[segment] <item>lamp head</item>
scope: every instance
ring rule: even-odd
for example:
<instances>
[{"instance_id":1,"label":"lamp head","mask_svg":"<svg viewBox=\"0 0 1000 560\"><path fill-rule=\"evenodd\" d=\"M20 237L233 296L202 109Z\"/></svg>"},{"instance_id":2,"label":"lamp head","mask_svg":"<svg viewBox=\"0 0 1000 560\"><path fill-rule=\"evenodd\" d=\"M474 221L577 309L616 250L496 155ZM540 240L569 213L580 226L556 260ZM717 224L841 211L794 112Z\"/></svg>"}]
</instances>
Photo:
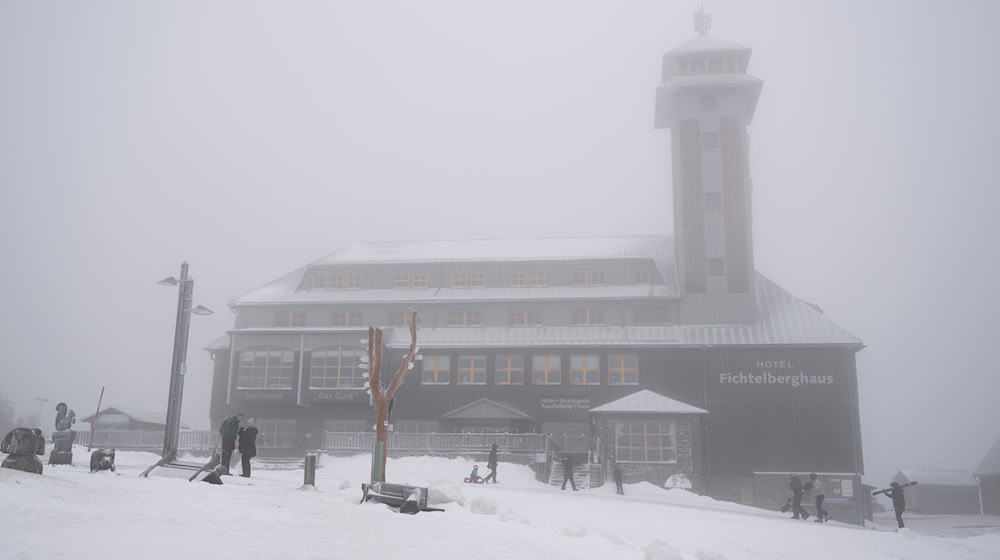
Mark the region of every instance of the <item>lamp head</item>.
<instances>
[{"instance_id":1,"label":"lamp head","mask_svg":"<svg viewBox=\"0 0 1000 560\"><path fill-rule=\"evenodd\" d=\"M208 308L201 305L198 305L191 310L192 314L201 315L210 315L214 312Z\"/></svg>"},{"instance_id":2,"label":"lamp head","mask_svg":"<svg viewBox=\"0 0 1000 560\"><path fill-rule=\"evenodd\" d=\"M158 284L168 286L176 286L178 283L177 279L172 276L170 276L158 282Z\"/></svg>"}]
</instances>

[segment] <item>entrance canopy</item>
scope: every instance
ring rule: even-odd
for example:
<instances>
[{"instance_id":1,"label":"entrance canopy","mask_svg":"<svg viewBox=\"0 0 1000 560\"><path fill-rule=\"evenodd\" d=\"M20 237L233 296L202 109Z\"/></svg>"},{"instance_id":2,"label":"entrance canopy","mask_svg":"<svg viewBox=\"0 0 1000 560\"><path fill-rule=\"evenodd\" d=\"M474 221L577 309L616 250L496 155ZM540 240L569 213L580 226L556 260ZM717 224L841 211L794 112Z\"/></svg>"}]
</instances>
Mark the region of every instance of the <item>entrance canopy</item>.
<instances>
[{"instance_id":1,"label":"entrance canopy","mask_svg":"<svg viewBox=\"0 0 1000 560\"><path fill-rule=\"evenodd\" d=\"M656 414L708 414L708 411L659 394L648 390L644 389L619 399L591 409L590 413Z\"/></svg>"},{"instance_id":2,"label":"entrance canopy","mask_svg":"<svg viewBox=\"0 0 1000 560\"><path fill-rule=\"evenodd\" d=\"M450 419L500 420L530 420L530 416L518 410L485 398L483 398L443 414L441 418Z\"/></svg>"}]
</instances>

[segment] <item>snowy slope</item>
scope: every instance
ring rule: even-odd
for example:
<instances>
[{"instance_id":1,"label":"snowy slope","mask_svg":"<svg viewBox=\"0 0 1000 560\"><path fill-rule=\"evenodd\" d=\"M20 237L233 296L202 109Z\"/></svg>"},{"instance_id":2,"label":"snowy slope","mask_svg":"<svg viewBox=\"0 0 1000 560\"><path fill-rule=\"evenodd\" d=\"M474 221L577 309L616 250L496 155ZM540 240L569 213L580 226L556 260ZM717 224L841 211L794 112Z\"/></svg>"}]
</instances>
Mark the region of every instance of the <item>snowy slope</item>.
<instances>
[{"instance_id":1,"label":"snowy slope","mask_svg":"<svg viewBox=\"0 0 1000 560\"><path fill-rule=\"evenodd\" d=\"M472 463L464 459L410 458L388 461L389 480L431 486L433 497L450 496L443 512L404 516L377 504L359 505L360 484L369 471L370 457L341 458L322 457L315 490L301 491L302 471L256 470L253 478L225 477L222 487L165 477L138 478L138 473L158 458L154 454L119 452L117 473L88 474L85 449L75 451L76 467L46 467L42 476L0 468L0 524L5 537L0 550L1 559L48 559L86 557L114 559L258 558L433 559L674 559L721 560L761 558L860 559L864 558L949 559L1000 559L1000 533L961 538L878 531L833 523L823 525L786 519L782 514L714 500L678 490L667 491L648 484L626 485L626 497L614 495L613 486L578 492L564 491L536 482L528 467L501 463L498 485L454 484L470 471Z\"/></svg>"}]
</instances>

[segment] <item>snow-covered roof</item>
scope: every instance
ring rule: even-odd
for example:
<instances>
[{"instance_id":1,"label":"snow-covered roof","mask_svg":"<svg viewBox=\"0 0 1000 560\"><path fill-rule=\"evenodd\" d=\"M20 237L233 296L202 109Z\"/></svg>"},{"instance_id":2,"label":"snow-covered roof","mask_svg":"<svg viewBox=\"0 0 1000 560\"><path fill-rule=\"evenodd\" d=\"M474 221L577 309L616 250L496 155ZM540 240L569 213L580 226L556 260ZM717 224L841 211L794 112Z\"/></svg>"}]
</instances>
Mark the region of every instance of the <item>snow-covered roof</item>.
<instances>
[{"instance_id":1,"label":"snow-covered roof","mask_svg":"<svg viewBox=\"0 0 1000 560\"><path fill-rule=\"evenodd\" d=\"M921 485L964 486L977 486L977 483L970 473L966 471L952 470L928 470L902 469L897 474L893 481L900 482L916 481Z\"/></svg>"},{"instance_id":2,"label":"snow-covered roof","mask_svg":"<svg viewBox=\"0 0 1000 560\"><path fill-rule=\"evenodd\" d=\"M619 259L652 258L665 248L672 248L668 236L656 235L641 236L627 236L555 238L492 239L435 241L373 242L357 242L315 261L312 265L363 264L394 264L499 261L503 262L579 260L588 259Z\"/></svg>"},{"instance_id":3,"label":"snow-covered roof","mask_svg":"<svg viewBox=\"0 0 1000 560\"><path fill-rule=\"evenodd\" d=\"M98 415L111 414L121 414L128 417L133 420L145 423L166 425L166 412L159 412L114 406L109 406L99 412ZM91 415L81 419L82 422L91 423L95 415ZM181 424L180 428L187 429L187 425Z\"/></svg>"},{"instance_id":4,"label":"snow-covered roof","mask_svg":"<svg viewBox=\"0 0 1000 560\"><path fill-rule=\"evenodd\" d=\"M681 402L646 389L643 389L627 396L594 408L589 412L610 413L657 414L708 414L706 410Z\"/></svg>"},{"instance_id":5,"label":"snow-covered roof","mask_svg":"<svg viewBox=\"0 0 1000 560\"><path fill-rule=\"evenodd\" d=\"M681 44L669 50L668 53L673 54L682 54L713 51L747 51L751 50L749 47L715 37L704 35L700 35Z\"/></svg>"},{"instance_id":6,"label":"snow-covered roof","mask_svg":"<svg viewBox=\"0 0 1000 560\"><path fill-rule=\"evenodd\" d=\"M1000 439L998 439L974 471L974 475L977 476L989 474L1000 474Z\"/></svg>"},{"instance_id":7,"label":"snow-covered roof","mask_svg":"<svg viewBox=\"0 0 1000 560\"><path fill-rule=\"evenodd\" d=\"M482 398L463 406L442 415L442 417L447 418L488 419L530 419L530 416L521 411L486 398Z\"/></svg>"},{"instance_id":8,"label":"snow-covered roof","mask_svg":"<svg viewBox=\"0 0 1000 560\"><path fill-rule=\"evenodd\" d=\"M692 87L711 86L715 88L722 86L752 86L758 89L762 88L763 82L761 79L748 74L736 73L723 73L719 74L704 74L680 76L674 76L659 85L657 88L671 90Z\"/></svg>"}]
</instances>

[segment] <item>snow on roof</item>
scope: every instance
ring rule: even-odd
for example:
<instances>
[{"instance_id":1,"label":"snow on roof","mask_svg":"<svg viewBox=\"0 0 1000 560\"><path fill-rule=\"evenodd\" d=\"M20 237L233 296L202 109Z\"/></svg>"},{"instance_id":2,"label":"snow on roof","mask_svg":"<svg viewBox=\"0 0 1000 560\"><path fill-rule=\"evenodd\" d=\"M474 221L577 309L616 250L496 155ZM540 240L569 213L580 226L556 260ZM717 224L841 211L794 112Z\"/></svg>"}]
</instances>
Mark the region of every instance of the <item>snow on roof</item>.
<instances>
[{"instance_id":1,"label":"snow on roof","mask_svg":"<svg viewBox=\"0 0 1000 560\"><path fill-rule=\"evenodd\" d=\"M659 414L708 414L706 410L669 398L646 389L643 389L632 394L594 408L589 412L616 413Z\"/></svg>"},{"instance_id":2,"label":"snow on roof","mask_svg":"<svg viewBox=\"0 0 1000 560\"><path fill-rule=\"evenodd\" d=\"M706 35L701 35L679 45L668 51L671 54L682 54L711 51L751 51L749 47L715 37L711 37Z\"/></svg>"},{"instance_id":3,"label":"snow on roof","mask_svg":"<svg viewBox=\"0 0 1000 560\"><path fill-rule=\"evenodd\" d=\"M145 423L166 425L166 412L157 412L117 406L109 406L98 413L97 415L112 414L118 413L128 417L133 420ZM82 422L91 423L95 415L91 415L81 419ZM180 428L187 429L187 425L181 424Z\"/></svg>"},{"instance_id":4,"label":"snow on roof","mask_svg":"<svg viewBox=\"0 0 1000 560\"><path fill-rule=\"evenodd\" d=\"M754 86L759 89L763 86L763 82L761 79L751 75L745 74L728 73L726 74L707 74L680 76L674 76L659 85L658 88L670 90L688 87L709 86Z\"/></svg>"},{"instance_id":5,"label":"snow on roof","mask_svg":"<svg viewBox=\"0 0 1000 560\"><path fill-rule=\"evenodd\" d=\"M530 419L530 416L516 409L486 398L482 398L444 414L441 417L448 418L491 419Z\"/></svg>"},{"instance_id":6,"label":"snow on roof","mask_svg":"<svg viewBox=\"0 0 1000 560\"><path fill-rule=\"evenodd\" d=\"M904 469L899 471L893 481L900 482L916 481L921 485L964 486L977 486L977 483L970 473L966 471L952 470L924 470Z\"/></svg>"},{"instance_id":7,"label":"snow on roof","mask_svg":"<svg viewBox=\"0 0 1000 560\"><path fill-rule=\"evenodd\" d=\"M986 474L1000 474L1000 439L998 439L974 471L974 475L978 476Z\"/></svg>"},{"instance_id":8,"label":"snow on roof","mask_svg":"<svg viewBox=\"0 0 1000 560\"><path fill-rule=\"evenodd\" d=\"M648 235L644 236L627 236L555 238L492 239L435 241L373 242L358 242L330 254L314 262L312 266L347 264L428 263L503 261L556 261L563 260L652 258L665 248L672 249L669 236Z\"/></svg>"}]
</instances>

